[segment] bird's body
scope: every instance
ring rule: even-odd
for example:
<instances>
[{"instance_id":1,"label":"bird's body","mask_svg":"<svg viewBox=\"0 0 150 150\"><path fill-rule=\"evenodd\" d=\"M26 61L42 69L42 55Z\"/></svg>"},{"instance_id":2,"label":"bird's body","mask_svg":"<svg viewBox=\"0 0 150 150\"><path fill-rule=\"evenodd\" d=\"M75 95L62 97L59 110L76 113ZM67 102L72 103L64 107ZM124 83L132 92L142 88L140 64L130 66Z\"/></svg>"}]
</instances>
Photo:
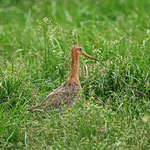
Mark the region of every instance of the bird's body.
<instances>
[{"instance_id":1,"label":"bird's body","mask_svg":"<svg viewBox=\"0 0 150 150\"><path fill-rule=\"evenodd\" d=\"M71 107L73 103L77 101L78 93L82 88L81 87L79 79L79 59L80 55L84 55L92 59L98 60L83 52L80 46L73 46L71 52L71 64L70 75L67 81L61 85L61 86L56 89L51 93L43 100L37 104L33 107L29 109L27 113L31 112L37 109L40 109L45 110L49 109L51 110L56 108L60 108L65 105L65 106L70 107Z\"/></svg>"},{"instance_id":2,"label":"bird's body","mask_svg":"<svg viewBox=\"0 0 150 150\"><path fill-rule=\"evenodd\" d=\"M40 108L40 109L45 110L51 109L50 110L57 108L60 108L65 105L65 106L70 107L71 107L72 104L77 101L78 92L82 89L80 87L67 81L66 82L61 85L61 86L56 89L51 93L43 100L30 109L29 110L28 112L33 111Z\"/></svg>"}]
</instances>

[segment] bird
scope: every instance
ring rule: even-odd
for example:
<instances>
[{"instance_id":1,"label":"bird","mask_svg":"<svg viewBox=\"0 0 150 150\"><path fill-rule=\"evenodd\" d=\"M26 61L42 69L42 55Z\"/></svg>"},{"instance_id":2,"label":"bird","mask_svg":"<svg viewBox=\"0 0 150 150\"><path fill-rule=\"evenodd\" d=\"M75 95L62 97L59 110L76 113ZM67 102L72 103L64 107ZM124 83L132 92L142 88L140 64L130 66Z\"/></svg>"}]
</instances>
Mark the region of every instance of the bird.
<instances>
[{"instance_id":1,"label":"bird","mask_svg":"<svg viewBox=\"0 0 150 150\"><path fill-rule=\"evenodd\" d=\"M99 60L91 56L84 52L83 53L82 47L78 45L73 45L71 51L71 60L70 75L68 79L63 83L62 83L60 87L56 88L53 92L46 96L46 98L41 101L34 106L32 108L28 109L27 114L31 112L33 112L38 109L43 110L41 111L50 110L61 108L64 106L71 107L72 104L76 102L79 94L79 91L82 91L82 88L79 79L79 60L81 55L88 57L94 60L99 61Z\"/></svg>"}]
</instances>

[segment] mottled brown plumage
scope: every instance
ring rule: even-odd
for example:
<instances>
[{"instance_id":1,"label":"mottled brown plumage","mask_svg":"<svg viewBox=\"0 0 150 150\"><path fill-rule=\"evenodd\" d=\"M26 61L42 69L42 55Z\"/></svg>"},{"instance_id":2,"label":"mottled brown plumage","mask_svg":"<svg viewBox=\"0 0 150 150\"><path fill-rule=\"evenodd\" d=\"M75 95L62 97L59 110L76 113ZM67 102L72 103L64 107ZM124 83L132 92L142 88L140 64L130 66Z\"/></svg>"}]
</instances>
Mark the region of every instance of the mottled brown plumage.
<instances>
[{"instance_id":1,"label":"mottled brown plumage","mask_svg":"<svg viewBox=\"0 0 150 150\"><path fill-rule=\"evenodd\" d=\"M70 75L67 81L61 85L61 86L56 89L51 93L43 100L37 104L33 107L29 109L27 113L31 112L37 109L45 110L49 109L51 110L56 108L60 108L65 105L65 106L70 107L71 107L73 103L77 101L78 93L82 88L81 87L79 79L79 61L80 55L82 55L86 56L90 58L98 61L98 59L94 58L91 56L83 52L81 47L76 45L77 46L73 46L71 52L71 64Z\"/></svg>"}]
</instances>

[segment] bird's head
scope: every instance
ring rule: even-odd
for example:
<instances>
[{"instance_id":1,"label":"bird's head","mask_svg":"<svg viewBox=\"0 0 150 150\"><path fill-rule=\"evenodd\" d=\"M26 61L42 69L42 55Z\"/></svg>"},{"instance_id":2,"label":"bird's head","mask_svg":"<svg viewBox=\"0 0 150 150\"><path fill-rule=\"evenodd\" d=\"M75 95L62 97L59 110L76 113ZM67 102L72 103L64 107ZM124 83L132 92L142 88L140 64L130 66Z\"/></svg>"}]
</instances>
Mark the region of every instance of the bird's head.
<instances>
[{"instance_id":1,"label":"bird's head","mask_svg":"<svg viewBox=\"0 0 150 150\"><path fill-rule=\"evenodd\" d=\"M99 60L89 55L84 52L83 53L82 47L81 47L77 45L75 45L74 47L73 45L71 52L72 54L83 55L90 58L95 60L98 61L99 61Z\"/></svg>"}]
</instances>

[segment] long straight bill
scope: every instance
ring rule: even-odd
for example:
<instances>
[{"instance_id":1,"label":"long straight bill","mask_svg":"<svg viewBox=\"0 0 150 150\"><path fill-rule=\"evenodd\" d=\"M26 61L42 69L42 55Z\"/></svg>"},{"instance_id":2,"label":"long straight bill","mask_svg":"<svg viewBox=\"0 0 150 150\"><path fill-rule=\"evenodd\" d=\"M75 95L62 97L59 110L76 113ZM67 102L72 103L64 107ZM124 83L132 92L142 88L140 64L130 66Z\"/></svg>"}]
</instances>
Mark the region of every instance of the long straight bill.
<instances>
[{"instance_id":1,"label":"long straight bill","mask_svg":"<svg viewBox=\"0 0 150 150\"><path fill-rule=\"evenodd\" d=\"M99 60L83 52L82 55L83 55L90 58L94 60L99 61Z\"/></svg>"}]
</instances>

